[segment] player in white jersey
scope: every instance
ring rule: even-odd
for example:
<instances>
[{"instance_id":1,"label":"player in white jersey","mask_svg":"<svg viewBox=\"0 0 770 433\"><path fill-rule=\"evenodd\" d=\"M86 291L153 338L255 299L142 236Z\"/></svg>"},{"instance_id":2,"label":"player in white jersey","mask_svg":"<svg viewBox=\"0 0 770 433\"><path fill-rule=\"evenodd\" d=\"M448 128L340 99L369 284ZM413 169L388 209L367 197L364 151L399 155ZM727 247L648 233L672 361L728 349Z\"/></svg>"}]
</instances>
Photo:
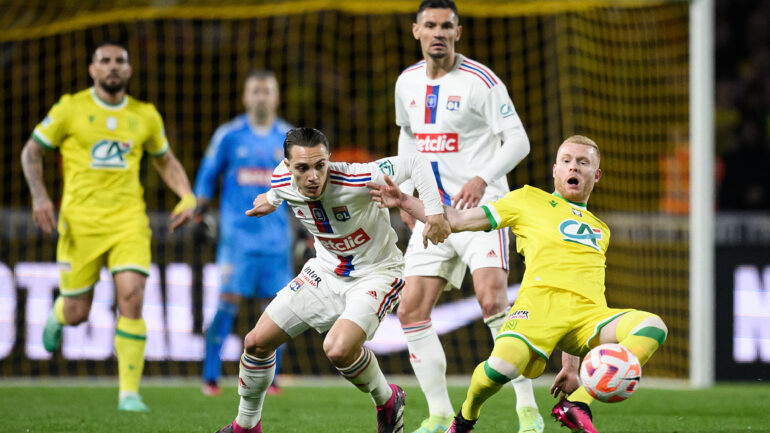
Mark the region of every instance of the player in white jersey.
<instances>
[{"instance_id":1,"label":"player in white jersey","mask_svg":"<svg viewBox=\"0 0 770 433\"><path fill-rule=\"evenodd\" d=\"M426 0L421 3L412 29L414 37L420 42L424 59L403 71L396 83L396 124L400 126L399 155L421 153L429 158L445 205L464 209L487 203L502 197L509 191L506 174L529 153L529 140L502 81L486 66L454 51L462 32L454 2L447 0ZM429 407L429 416L414 433L440 433L448 429L454 413L446 387L446 356L431 321L431 313L442 291L461 285L467 266L471 269L474 288L485 322L495 336L503 324L508 304L507 285L509 234L507 229L484 232L454 233L441 245L431 245L426 249L416 248L424 226L402 211L402 218L413 231L405 256L407 288L403 292L398 315L408 343L410 360ZM530 379L512 381L517 397L520 432L543 432L544 424L538 412ZM415 188L407 182L400 187L409 194Z\"/></svg>"},{"instance_id":2,"label":"player in white jersey","mask_svg":"<svg viewBox=\"0 0 770 433\"><path fill-rule=\"evenodd\" d=\"M284 142L285 159L273 172L271 190L257 197L247 215L262 216L274 212L285 200L290 205L295 215L314 236L317 256L306 263L299 275L280 291L245 338L239 376L240 403L237 418L218 432L261 432L261 413L264 396L274 376L276 348L309 328L328 333L323 342L324 352L340 374L362 391L370 394L377 408L378 433L403 432L404 391L396 385L388 384L373 353L362 344L372 338L382 319L399 301L399 295L405 284L403 280L403 257L396 245L397 235L390 226L389 213L371 200L368 183L384 184L387 175L399 183L411 177L419 192L428 216L423 244L442 242L451 233L428 160L419 155L387 158L365 164L329 163L329 142L320 131L310 128L296 128L289 131Z\"/></svg>"}]
</instances>

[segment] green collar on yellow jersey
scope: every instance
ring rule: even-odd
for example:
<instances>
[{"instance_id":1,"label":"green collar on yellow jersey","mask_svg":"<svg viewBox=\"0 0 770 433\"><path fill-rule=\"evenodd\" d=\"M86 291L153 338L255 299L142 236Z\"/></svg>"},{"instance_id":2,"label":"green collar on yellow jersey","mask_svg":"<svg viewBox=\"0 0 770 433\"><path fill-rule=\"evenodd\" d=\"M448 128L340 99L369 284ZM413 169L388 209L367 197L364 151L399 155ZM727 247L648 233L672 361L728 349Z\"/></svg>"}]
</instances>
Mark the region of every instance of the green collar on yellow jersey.
<instances>
[{"instance_id":1,"label":"green collar on yellow jersey","mask_svg":"<svg viewBox=\"0 0 770 433\"><path fill-rule=\"evenodd\" d=\"M575 206L582 207L580 208L587 209L587 205L588 204L584 203L573 202L561 196L561 195L554 191L552 194L555 196L560 198Z\"/></svg>"},{"instance_id":2,"label":"green collar on yellow jersey","mask_svg":"<svg viewBox=\"0 0 770 433\"><path fill-rule=\"evenodd\" d=\"M116 104L112 104L105 101L99 97L94 87L90 87L90 91L92 98L96 104L104 108L112 110L116 110L125 107L128 101L128 96L124 95L122 101Z\"/></svg>"}]
</instances>

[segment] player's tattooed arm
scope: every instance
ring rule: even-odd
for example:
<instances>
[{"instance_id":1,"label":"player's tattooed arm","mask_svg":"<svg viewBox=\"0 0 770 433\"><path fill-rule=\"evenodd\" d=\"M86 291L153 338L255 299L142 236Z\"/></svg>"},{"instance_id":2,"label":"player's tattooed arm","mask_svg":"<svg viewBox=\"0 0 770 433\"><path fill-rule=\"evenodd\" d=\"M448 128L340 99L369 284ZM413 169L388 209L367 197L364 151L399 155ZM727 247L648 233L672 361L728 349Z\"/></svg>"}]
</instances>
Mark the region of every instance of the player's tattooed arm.
<instances>
[{"instance_id":1,"label":"player's tattooed arm","mask_svg":"<svg viewBox=\"0 0 770 433\"><path fill-rule=\"evenodd\" d=\"M381 207L388 208L399 207L420 221L425 222L426 218L423 205L421 201L415 197L403 193L393 181L387 177L385 177L386 185L381 185L371 182L367 184L373 199ZM444 208L450 225L453 232L470 231L482 231L491 229L490 223L482 208L477 207L469 209L461 210L445 206Z\"/></svg>"},{"instance_id":2,"label":"player's tattooed arm","mask_svg":"<svg viewBox=\"0 0 770 433\"><path fill-rule=\"evenodd\" d=\"M31 193L33 209L33 222L44 232L48 234L55 230L56 226L56 221L53 204L49 197L43 181L43 169L42 160L45 149L33 139L29 139L22 150L21 157L21 161L24 175Z\"/></svg>"}]
</instances>

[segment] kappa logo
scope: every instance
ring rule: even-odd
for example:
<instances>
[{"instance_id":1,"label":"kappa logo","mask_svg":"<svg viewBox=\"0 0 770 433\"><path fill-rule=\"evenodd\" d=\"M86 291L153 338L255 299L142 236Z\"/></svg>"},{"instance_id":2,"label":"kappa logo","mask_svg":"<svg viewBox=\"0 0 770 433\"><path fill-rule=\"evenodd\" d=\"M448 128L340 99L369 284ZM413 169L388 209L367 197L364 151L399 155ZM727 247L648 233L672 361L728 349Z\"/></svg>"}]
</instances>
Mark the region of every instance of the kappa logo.
<instances>
[{"instance_id":1,"label":"kappa logo","mask_svg":"<svg viewBox=\"0 0 770 433\"><path fill-rule=\"evenodd\" d=\"M527 310L518 310L510 312L506 319L506 321L511 320L515 320L519 319L528 320L529 318L529 311Z\"/></svg>"},{"instance_id":2,"label":"kappa logo","mask_svg":"<svg viewBox=\"0 0 770 433\"><path fill-rule=\"evenodd\" d=\"M333 207L332 210L336 220L342 222L344 222L350 219L351 217L347 207L345 206L342 206L338 207Z\"/></svg>"},{"instance_id":3,"label":"kappa logo","mask_svg":"<svg viewBox=\"0 0 770 433\"><path fill-rule=\"evenodd\" d=\"M122 141L103 139L94 144L91 149L91 159L90 168L105 169L127 169L127 161L125 155L130 153L133 145L132 141L120 142Z\"/></svg>"},{"instance_id":4,"label":"kappa logo","mask_svg":"<svg viewBox=\"0 0 770 433\"><path fill-rule=\"evenodd\" d=\"M369 290L371 291L367 291L367 294L372 297L376 300L377 298L377 292L373 290Z\"/></svg>"},{"instance_id":5,"label":"kappa logo","mask_svg":"<svg viewBox=\"0 0 770 433\"><path fill-rule=\"evenodd\" d=\"M564 236L562 239L568 242L576 243L590 247L598 251L600 249L597 241L602 239L602 233L601 229L592 227L586 223L582 223L572 219L568 219L563 221L559 226L560 233Z\"/></svg>"},{"instance_id":6,"label":"kappa logo","mask_svg":"<svg viewBox=\"0 0 770 433\"><path fill-rule=\"evenodd\" d=\"M490 250L487 254L486 257L489 258L496 258L497 256L497 255L494 250Z\"/></svg>"}]
</instances>

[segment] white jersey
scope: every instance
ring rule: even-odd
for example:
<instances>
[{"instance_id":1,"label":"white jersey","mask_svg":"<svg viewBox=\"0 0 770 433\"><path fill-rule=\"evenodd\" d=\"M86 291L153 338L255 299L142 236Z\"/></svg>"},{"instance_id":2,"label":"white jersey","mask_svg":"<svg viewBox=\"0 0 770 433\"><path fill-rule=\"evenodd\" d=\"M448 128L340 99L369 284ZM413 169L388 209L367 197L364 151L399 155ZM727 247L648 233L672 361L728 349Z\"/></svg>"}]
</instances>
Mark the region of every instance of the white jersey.
<instances>
[{"instance_id":1,"label":"white jersey","mask_svg":"<svg viewBox=\"0 0 770 433\"><path fill-rule=\"evenodd\" d=\"M369 190L365 185L369 181L385 185L384 174L388 175L394 182L399 183L411 178L420 193L427 215L444 213L437 186L426 159L418 155L414 156L384 158L377 161L363 164L357 163L330 162L327 184L322 195L314 200L301 194L285 164L281 162L272 174L271 189L267 194L267 199L273 206L279 206L283 201L287 201L296 217L315 238L316 257L323 268L340 276L362 277L377 268L403 264L403 255L396 245L397 236L390 224L389 210L380 208L372 200Z\"/></svg>"},{"instance_id":2,"label":"white jersey","mask_svg":"<svg viewBox=\"0 0 770 433\"><path fill-rule=\"evenodd\" d=\"M503 83L492 71L485 66L458 53L456 63L451 71L437 80L429 80L426 75L425 60L419 62L403 71L396 82L396 123L403 128L408 128L414 135L417 145L413 148L399 147L399 155L403 155L420 152L430 160L442 194L442 200L445 205L451 206L450 198L458 193L463 185L475 176L482 174L501 145L501 140L496 134L511 128L523 132L523 126ZM480 204L493 201L505 195L509 190L505 175L490 182Z\"/></svg>"}]
</instances>

